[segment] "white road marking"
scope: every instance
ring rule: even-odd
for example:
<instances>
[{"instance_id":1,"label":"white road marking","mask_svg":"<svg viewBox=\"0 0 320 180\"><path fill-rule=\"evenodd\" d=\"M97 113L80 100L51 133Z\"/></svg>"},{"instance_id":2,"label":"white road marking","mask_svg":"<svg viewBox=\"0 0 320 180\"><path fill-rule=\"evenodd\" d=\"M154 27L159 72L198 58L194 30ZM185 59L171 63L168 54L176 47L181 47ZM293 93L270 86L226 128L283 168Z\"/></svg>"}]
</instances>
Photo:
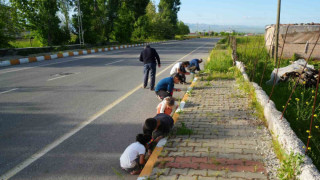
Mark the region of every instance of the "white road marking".
<instances>
[{"instance_id":1,"label":"white road marking","mask_svg":"<svg viewBox=\"0 0 320 180\"><path fill-rule=\"evenodd\" d=\"M87 120L79 124L79 125L57 139L40 150L16 166L15 167L4 174L0 176L0 179L8 179L12 177L31 164L59 145L72 136L92 122L124 100L135 92L140 89L143 84L143 82L136 87L110 104L101 109L101 110L93 115ZM170 65L168 66L156 75L156 77L160 76L161 74L170 68L176 63L180 61L191 54L195 51L207 45L209 42L204 45L199 47L187 54Z\"/></svg>"},{"instance_id":2,"label":"white road marking","mask_svg":"<svg viewBox=\"0 0 320 180\"><path fill-rule=\"evenodd\" d=\"M13 88L15 89L11 89L6 91L0 92L0 94L4 94L10 92L17 90L19 88Z\"/></svg>"},{"instance_id":3,"label":"white road marking","mask_svg":"<svg viewBox=\"0 0 320 180\"><path fill-rule=\"evenodd\" d=\"M80 72L76 72L78 73L74 73L69 75L64 75L53 78L46 80L49 81L50 81L58 79L72 75L80 74Z\"/></svg>"},{"instance_id":4,"label":"white road marking","mask_svg":"<svg viewBox=\"0 0 320 180\"><path fill-rule=\"evenodd\" d=\"M4 74L7 73L20 71L25 70L32 69L38 67L42 67L58 64L65 63L75 61L80 60L86 57L89 57L87 56L71 56L77 58L75 59L69 60L60 62L56 62L43 65L41 65L30 67L22 68L18 69L14 69L6 71L1 72L0 70L0 74ZM117 54L123 52L122 50L121 52L109 53L107 54L114 55L112 54Z\"/></svg>"},{"instance_id":5,"label":"white road marking","mask_svg":"<svg viewBox=\"0 0 320 180\"><path fill-rule=\"evenodd\" d=\"M125 60L121 60L117 61L105 64L106 65L114 64L118 62L124 61Z\"/></svg>"}]
</instances>

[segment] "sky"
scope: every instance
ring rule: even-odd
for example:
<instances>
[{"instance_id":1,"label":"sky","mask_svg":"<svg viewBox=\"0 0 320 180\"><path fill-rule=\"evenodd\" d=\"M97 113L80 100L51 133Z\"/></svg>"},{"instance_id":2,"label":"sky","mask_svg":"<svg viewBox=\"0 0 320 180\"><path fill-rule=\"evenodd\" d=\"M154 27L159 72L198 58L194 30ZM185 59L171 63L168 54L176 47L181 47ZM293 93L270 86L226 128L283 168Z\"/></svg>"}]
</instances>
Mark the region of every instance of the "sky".
<instances>
[{"instance_id":1,"label":"sky","mask_svg":"<svg viewBox=\"0 0 320 180\"><path fill-rule=\"evenodd\" d=\"M186 23L218 25L236 25L259 26L263 26L276 23L277 7L278 0L180 0L181 2L180 10L178 13L178 19ZM320 23L320 0L282 0L281 9L281 19L280 23L284 24L291 23L309 23L311 22ZM155 3L158 4L160 0L155 0Z\"/></svg>"}]
</instances>

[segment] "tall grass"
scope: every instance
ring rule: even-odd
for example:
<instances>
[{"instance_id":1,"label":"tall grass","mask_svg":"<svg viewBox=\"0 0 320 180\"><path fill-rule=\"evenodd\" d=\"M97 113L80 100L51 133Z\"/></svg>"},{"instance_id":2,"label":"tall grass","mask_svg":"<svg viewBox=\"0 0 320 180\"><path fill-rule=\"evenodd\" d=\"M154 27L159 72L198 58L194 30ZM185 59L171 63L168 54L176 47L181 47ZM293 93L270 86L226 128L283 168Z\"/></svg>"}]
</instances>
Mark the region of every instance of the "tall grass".
<instances>
[{"instance_id":1,"label":"tall grass","mask_svg":"<svg viewBox=\"0 0 320 180\"><path fill-rule=\"evenodd\" d=\"M237 54L240 61L244 62L249 77L252 77L253 81L259 84L265 66L266 64L266 69L261 85L264 91L269 95L273 85L268 85L264 82L269 81L271 73L275 67L275 63L273 59L269 59L267 50L264 47L264 40L263 36L255 36L253 37L237 37ZM290 123L291 127L299 138L307 145L308 135L307 130L309 130L312 106L315 88L314 87L308 88L298 85L294 93L284 116ZM319 116L316 116L312 128L312 135L309 146L312 148L307 154L312 158L314 164L320 169L320 132L319 128L320 124L320 111L317 107L315 113ZM275 86L271 100L275 102L276 108L280 111L282 111L288 99L293 87L294 82L282 82ZM290 64L290 61L293 61L297 59L281 59L280 67L284 67ZM315 67L319 67L318 62L311 62L311 64L315 64ZM320 101L317 100L316 104L319 105Z\"/></svg>"},{"instance_id":2,"label":"tall grass","mask_svg":"<svg viewBox=\"0 0 320 180\"><path fill-rule=\"evenodd\" d=\"M20 39L22 40L17 40L9 42L11 46L12 45L15 48L20 48L35 47L41 47L43 46L41 42L39 40L35 39L34 38L30 44L30 40L28 39Z\"/></svg>"}]
</instances>

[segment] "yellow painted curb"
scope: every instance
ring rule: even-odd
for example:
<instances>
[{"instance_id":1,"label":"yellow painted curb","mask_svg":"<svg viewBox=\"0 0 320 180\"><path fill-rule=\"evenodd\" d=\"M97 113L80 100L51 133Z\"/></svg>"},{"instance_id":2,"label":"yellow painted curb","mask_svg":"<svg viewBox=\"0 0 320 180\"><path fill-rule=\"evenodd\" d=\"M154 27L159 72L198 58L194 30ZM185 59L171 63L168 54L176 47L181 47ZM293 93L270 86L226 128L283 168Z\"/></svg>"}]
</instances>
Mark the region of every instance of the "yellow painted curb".
<instances>
[{"instance_id":1,"label":"yellow painted curb","mask_svg":"<svg viewBox=\"0 0 320 180\"><path fill-rule=\"evenodd\" d=\"M19 59L13 59L15 60L10 60L10 64L12 65L16 65L20 64L20 63Z\"/></svg>"},{"instance_id":2,"label":"yellow painted curb","mask_svg":"<svg viewBox=\"0 0 320 180\"><path fill-rule=\"evenodd\" d=\"M78 51L79 56L80 55L83 55L83 51Z\"/></svg>"},{"instance_id":3,"label":"yellow painted curb","mask_svg":"<svg viewBox=\"0 0 320 180\"><path fill-rule=\"evenodd\" d=\"M87 54L91 54L91 50L87 50Z\"/></svg>"},{"instance_id":4,"label":"yellow painted curb","mask_svg":"<svg viewBox=\"0 0 320 180\"><path fill-rule=\"evenodd\" d=\"M46 55L44 56L45 60L51 60L51 56L50 55Z\"/></svg>"},{"instance_id":5,"label":"yellow painted curb","mask_svg":"<svg viewBox=\"0 0 320 180\"><path fill-rule=\"evenodd\" d=\"M29 62L37 62L37 58L35 57L30 57L28 58Z\"/></svg>"},{"instance_id":6,"label":"yellow painted curb","mask_svg":"<svg viewBox=\"0 0 320 180\"><path fill-rule=\"evenodd\" d=\"M58 53L57 56L59 58L63 58L63 54L62 53Z\"/></svg>"},{"instance_id":7,"label":"yellow painted curb","mask_svg":"<svg viewBox=\"0 0 320 180\"><path fill-rule=\"evenodd\" d=\"M74 53L72 52L68 52L69 56L74 56Z\"/></svg>"},{"instance_id":8,"label":"yellow painted curb","mask_svg":"<svg viewBox=\"0 0 320 180\"><path fill-rule=\"evenodd\" d=\"M151 174L154 166L157 161L158 157L163 149L163 147L156 147L153 151L146 164L141 172L139 176L140 178L145 177L149 177ZM178 121L179 115L178 113L174 113L172 117L174 121L174 125ZM186 101L188 98L189 96L186 92L181 101ZM192 85L191 83L190 87L194 87L196 83L197 82L192 82Z\"/></svg>"}]
</instances>

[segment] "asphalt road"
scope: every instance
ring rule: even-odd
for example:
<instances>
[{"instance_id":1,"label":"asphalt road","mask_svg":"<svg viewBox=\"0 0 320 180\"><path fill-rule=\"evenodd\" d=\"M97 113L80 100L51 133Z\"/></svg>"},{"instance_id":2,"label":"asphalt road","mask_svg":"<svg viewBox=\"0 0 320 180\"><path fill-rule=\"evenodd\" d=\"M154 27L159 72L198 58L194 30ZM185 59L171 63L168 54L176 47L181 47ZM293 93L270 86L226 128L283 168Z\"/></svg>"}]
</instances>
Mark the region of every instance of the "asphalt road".
<instances>
[{"instance_id":1,"label":"asphalt road","mask_svg":"<svg viewBox=\"0 0 320 180\"><path fill-rule=\"evenodd\" d=\"M135 140L136 133L142 133L142 125L145 119L154 116L156 112L156 106L159 102L153 91L141 88L143 75L143 64L137 60L143 47L125 49L75 57L70 57L56 60L26 64L4 68L0 68L0 178L11 177L11 179L118 179L122 176L126 179L134 179L138 177L126 175L119 167L119 157L126 147ZM179 41L150 45L157 50L161 58L162 66L158 68L156 82L163 78L168 77L170 69L175 62L190 60L194 58L207 58L217 39L192 39L194 40ZM174 93L174 97L182 97L183 92ZM189 85L179 85L184 91Z\"/></svg>"}]
</instances>

